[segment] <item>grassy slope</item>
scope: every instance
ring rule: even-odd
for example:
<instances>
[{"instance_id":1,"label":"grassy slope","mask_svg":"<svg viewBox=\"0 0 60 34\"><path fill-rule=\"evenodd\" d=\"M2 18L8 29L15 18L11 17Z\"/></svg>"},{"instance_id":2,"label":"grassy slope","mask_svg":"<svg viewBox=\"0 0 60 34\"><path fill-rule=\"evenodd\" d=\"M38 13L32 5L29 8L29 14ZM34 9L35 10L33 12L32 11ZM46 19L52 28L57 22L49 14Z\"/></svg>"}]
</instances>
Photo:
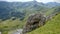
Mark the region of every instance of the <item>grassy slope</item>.
<instances>
[{"instance_id":1,"label":"grassy slope","mask_svg":"<svg viewBox=\"0 0 60 34\"><path fill-rule=\"evenodd\" d=\"M60 34L60 14L55 17L53 17L55 18L49 21L43 26L27 34Z\"/></svg>"},{"instance_id":2,"label":"grassy slope","mask_svg":"<svg viewBox=\"0 0 60 34\"><path fill-rule=\"evenodd\" d=\"M0 30L9 30L13 29L22 28L24 24L24 21L20 21L20 19L15 19L17 20L8 19L10 20L7 20L0 22Z\"/></svg>"},{"instance_id":3,"label":"grassy slope","mask_svg":"<svg viewBox=\"0 0 60 34\"><path fill-rule=\"evenodd\" d=\"M60 12L60 6L56 6L58 7L54 7L47 10L45 14L47 15L47 16L52 14L55 13Z\"/></svg>"}]
</instances>

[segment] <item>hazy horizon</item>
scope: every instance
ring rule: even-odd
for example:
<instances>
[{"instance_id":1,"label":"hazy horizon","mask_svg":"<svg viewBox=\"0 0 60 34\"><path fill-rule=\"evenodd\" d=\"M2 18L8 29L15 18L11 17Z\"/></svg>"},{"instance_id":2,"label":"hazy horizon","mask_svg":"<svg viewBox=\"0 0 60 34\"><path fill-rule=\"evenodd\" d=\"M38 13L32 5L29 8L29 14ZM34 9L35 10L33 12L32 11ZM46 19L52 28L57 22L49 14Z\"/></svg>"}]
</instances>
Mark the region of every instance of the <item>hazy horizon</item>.
<instances>
[{"instance_id":1,"label":"hazy horizon","mask_svg":"<svg viewBox=\"0 0 60 34\"><path fill-rule=\"evenodd\" d=\"M46 3L51 2L56 2L60 3L60 0L36 0L34 1ZM33 1L35 0L0 0L1 1L13 2L24 2Z\"/></svg>"}]
</instances>

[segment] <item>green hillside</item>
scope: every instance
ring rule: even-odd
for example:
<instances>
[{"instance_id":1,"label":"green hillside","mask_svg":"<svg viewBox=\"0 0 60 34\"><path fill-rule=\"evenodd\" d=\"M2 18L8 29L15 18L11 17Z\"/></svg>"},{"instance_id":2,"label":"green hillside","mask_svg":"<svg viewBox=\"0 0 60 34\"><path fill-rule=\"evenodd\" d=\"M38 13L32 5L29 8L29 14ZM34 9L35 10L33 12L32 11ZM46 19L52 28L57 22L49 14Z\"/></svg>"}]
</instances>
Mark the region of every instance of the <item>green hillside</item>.
<instances>
[{"instance_id":1,"label":"green hillside","mask_svg":"<svg viewBox=\"0 0 60 34\"><path fill-rule=\"evenodd\" d=\"M29 33L26 34L60 34L60 14L59 14L56 16L51 20L47 22L46 23L45 25Z\"/></svg>"},{"instance_id":2,"label":"green hillside","mask_svg":"<svg viewBox=\"0 0 60 34\"><path fill-rule=\"evenodd\" d=\"M18 19L14 20L11 19L7 20L0 22L0 30L8 30L15 29L21 27L22 29L22 24L20 20Z\"/></svg>"},{"instance_id":3,"label":"green hillside","mask_svg":"<svg viewBox=\"0 0 60 34\"><path fill-rule=\"evenodd\" d=\"M48 15L49 17L51 13L52 16L52 14L57 12L60 11L60 7L60 3L56 3L54 2L53 1L54 5L51 3L53 5L48 4L40 3L36 1L24 2L10 2L0 1L0 32L2 32L2 34L8 34L8 31L12 31L18 29L23 28L23 27L25 24L27 20L30 15L38 13L42 13ZM49 33L50 34L50 32L55 33L53 34L57 33L55 32L60 33L59 30L59 16L60 14L58 15L53 19L52 20L47 22L46 25L42 26L44 27L39 28L36 30L29 33L30 34L41 34L39 33L44 34L48 34ZM59 6L59 7L55 7L58 6ZM53 6L54 6L54 7L53 8ZM57 28L56 29L56 27L57 27ZM52 28L53 28L53 29L52 30ZM46 32L47 31L49 32Z\"/></svg>"},{"instance_id":4,"label":"green hillside","mask_svg":"<svg viewBox=\"0 0 60 34\"><path fill-rule=\"evenodd\" d=\"M48 15L50 15L60 12L60 6L56 6L58 7L54 7L52 8L47 10L45 14Z\"/></svg>"},{"instance_id":5,"label":"green hillside","mask_svg":"<svg viewBox=\"0 0 60 34\"><path fill-rule=\"evenodd\" d=\"M16 20L9 19L8 20L2 21L0 21L0 30L2 34L8 34L8 32L13 31L17 29L23 28L24 23L25 25L25 20L21 21L19 20L21 19L14 19Z\"/></svg>"}]
</instances>

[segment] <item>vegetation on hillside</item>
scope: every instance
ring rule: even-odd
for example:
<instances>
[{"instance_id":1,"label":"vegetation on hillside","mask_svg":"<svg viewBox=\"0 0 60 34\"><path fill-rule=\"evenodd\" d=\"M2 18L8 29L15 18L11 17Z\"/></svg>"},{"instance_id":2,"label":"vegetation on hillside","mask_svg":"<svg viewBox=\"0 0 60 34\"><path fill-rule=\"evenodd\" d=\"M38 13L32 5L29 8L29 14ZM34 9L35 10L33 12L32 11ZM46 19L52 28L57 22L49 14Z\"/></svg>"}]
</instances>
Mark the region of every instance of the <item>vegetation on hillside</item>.
<instances>
[{"instance_id":1,"label":"vegetation on hillside","mask_svg":"<svg viewBox=\"0 0 60 34\"><path fill-rule=\"evenodd\" d=\"M26 21L30 14L31 15L31 14L35 14L35 13L43 13L47 15L49 15L57 12L60 12L60 7L56 7L56 6L60 6L60 3L55 3L53 1L54 5L52 3L46 3L45 5L44 3L40 3L35 1L30 1L30 2L4 2L4 1L2 1L0 2L0 30L2 32L2 34L8 34L8 31L17 29L17 28L23 28L23 26L26 23ZM31 34L39 34L40 28L37 29L36 32L35 31L31 32ZM42 27L41 31L43 28L45 28L45 26L48 27L49 26L50 27L52 28L51 26L49 26L49 23L50 21L48 21L48 23L46 23L46 25ZM57 17L55 19L56 19L54 22L54 19L52 19L52 22L51 22L52 24L55 23L55 21L57 22L57 20L59 20L59 19L57 19ZM57 27L58 26L59 27L58 25L57 26L55 25L54 27L56 26ZM57 31L58 33L60 33ZM49 4L49 5L48 4ZM52 5L53 5L53 6ZM51 7L50 6L51 6ZM59 15L58 15L59 16ZM59 17L58 17L59 18ZM48 26L47 26L48 25ZM44 29L45 30L45 29Z\"/></svg>"},{"instance_id":2,"label":"vegetation on hillside","mask_svg":"<svg viewBox=\"0 0 60 34\"><path fill-rule=\"evenodd\" d=\"M46 23L45 25L29 33L26 34L60 34L60 14L58 14L58 15L54 17L54 18L47 22Z\"/></svg>"}]
</instances>

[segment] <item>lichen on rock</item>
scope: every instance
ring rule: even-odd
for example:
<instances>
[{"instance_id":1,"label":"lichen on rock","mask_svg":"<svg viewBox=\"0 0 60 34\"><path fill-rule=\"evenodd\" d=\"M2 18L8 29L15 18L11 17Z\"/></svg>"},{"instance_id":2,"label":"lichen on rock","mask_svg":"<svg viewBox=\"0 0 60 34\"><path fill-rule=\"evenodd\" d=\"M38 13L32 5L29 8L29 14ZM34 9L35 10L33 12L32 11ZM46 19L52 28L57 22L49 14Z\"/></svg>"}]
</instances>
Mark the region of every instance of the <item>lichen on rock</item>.
<instances>
[{"instance_id":1,"label":"lichen on rock","mask_svg":"<svg viewBox=\"0 0 60 34\"><path fill-rule=\"evenodd\" d=\"M36 14L29 16L29 18L27 19L27 23L25 25L23 29L22 34L27 34L25 33L30 32L34 30L39 27L43 26L44 25L46 20L46 16L43 14Z\"/></svg>"}]
</instances>

